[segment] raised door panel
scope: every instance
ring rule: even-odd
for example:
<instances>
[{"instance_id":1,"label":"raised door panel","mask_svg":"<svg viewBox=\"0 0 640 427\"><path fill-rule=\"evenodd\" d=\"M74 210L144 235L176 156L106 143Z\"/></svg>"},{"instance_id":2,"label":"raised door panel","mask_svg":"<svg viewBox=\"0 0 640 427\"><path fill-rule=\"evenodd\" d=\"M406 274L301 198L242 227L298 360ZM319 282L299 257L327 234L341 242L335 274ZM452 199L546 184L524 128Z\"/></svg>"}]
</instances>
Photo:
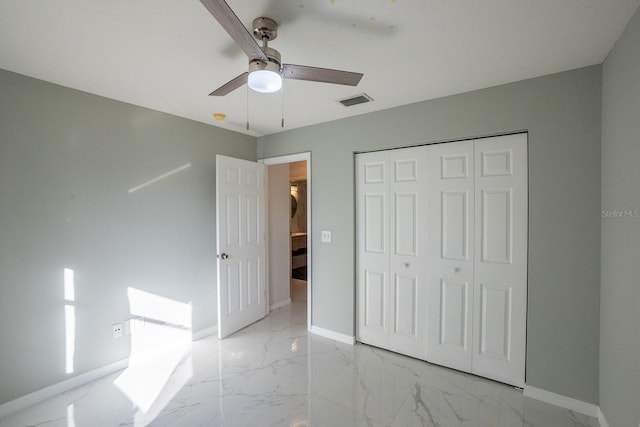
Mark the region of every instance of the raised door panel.
<instances>
[{"instance_id":1,"label":"raised door panel","mask_svg":"<svg viewBox=\"0 0 640 427\"><path fill-rule=\"evenodd\" d=\"M224 266L224 274L221 276L224 277L224 282L220 284L226 291L226 297L225 316L229 317L235 313L240 312L242 308L241 303L241 284L240 279L241 277L239 264L235 263L229 263Z\"/></svg>"},{"instance_id":2,"label":"raised door panel","mask_svg":"<svg viewBox=\"0 0 640 427\"><path fill-rule=\"evenodd\" d=\"M395 237L394 241L395 255L402 256L415 257L417 253L417 242L418 238L417 231L418 211L417 213L418 203L418 195L416 191L411 192L396 192L394 202L395 210L394 214Z\"/></svg>"},{"instance_id":3,"label":"raised door panel","mask_svg":"<svg viewBox=\"0 0 640 427\"><path fill-rule=\"evenodd\" d=\"M512 333L511 328L512 306L512 286L501 284L500 285L479 283L480 297L480 306L479 347L476 352L481 355L509 362L510 358L511 339Z\"/></svg>"},{"instance_id":4,"label":"raised door panel","mask_svg":"<svg viewBox=\"0 0 640 427\"><path fill-rule=\"evenodd\" d=\"M440 326L439 335L439 345L466 352L468 349L468 330L467 326L468 314L468 283L442 280L440 288L440 315L439 322Z\"/></svg>"},{"instance_id":5,"label":"raised door panel","mask_svg":"<svg viewBox=\"0 0 640 427\"><path fill-rule=\"evenodd\" d=\"M500 188L498 189L481 189L479 192L481 204L480 211L480 238L481 242L480 251L480 261L490 263L502 263L509 264L512 260L512 237L513 233L512 202L512 188Z\"/></svg>"},{"instance_id":6,"label":"raised door panel","mask_svg":"<svg viewBox=\"0 0 640 427\"><path fill-rule=\"evenodd\" d=\"M386 283L386 279L387 273L383 271L373 272L368 270L364 272L364 282L363 291L364 303L363 310L365 327L375 329L381 331L385 331L386 319L386 301L388 293Z\"/></svg>"},{"instance_id":7,"label":"raised door panel","mask_svg":"<svg viewBox=\"0 0 640 427\"><path fill-rule=\"evenodd\" d=\"M428 328L427 343L427 361L470 372L471 366L472 332L473 271L474 199L474 168L473 143L466 141L429 146L429 179L428 183L429 201L428 213L429 223L427 232L429 245L428 261L430 266L427 276L428 284L427 321Z\"/></svg>"},{"instance_id":8,"label":"raised door panel","mask_svg":"<svg viewBox=\"0 0 640 427\"><path fill-rule=\"evenodd\" d=\"M252 259L248 259L246 265L246 286L242 288L246 290L247 293L245 299L247 303L247 308L261 303L263 295L260 284L261 270L260 272L261 266L258 258L254 258Z\"/></svg>"},{"instance_id":9,"label":"raised door panel","mask_svg":"<svg viewBox=\"0 0 640 427\"><path fill-rule=\"evenodd\" d=\"M418 339L418 309L417 298L418 290L417 285L418 281L415 276L404 276L397 273L395 277L394 289L395 301L394 312L393 333L411 339Z\"/></svg>"},{"instance_id":10,"label":"raised door panel","mask_svg":"<svg viewBox=\"0 0 640 427\"><path fill-rule=\"evenodd\" d=\"M476 210L474 308L475 306L474 333L473 373L521 387L525 384L525 361L527 272L527 134L517 134L506 136L482 139L475 142L476 166L475 184Z\"/></svg>"},{"instance_id":11,"label":"raised door panel","mask_svg":"<svg viewBox=\"0 0 640 427\"><path fill-rule=\"evenodd\" d=\"M226 219L227 219L225 227L226 231L225 236L226 237L225 241L228 248L232 248L240 246L241 230L240 211L241 209L240 196L236 194L232 194L225 197L226 205Z\"/></svg>"},{"instance_id":12,"label":"raised door panel","mask_svg":"<svg viewBox=\"0 0 640 427\"><path fill-rule=\"evenodd\" d=\"M469 259L468 254L468 249L470 241L470 237L468 233L468 226L470 219L470 213L468 208L469 202L469 191L441 191L441 228L440 232L441 238L441 256L443 259L467 261Z\"/></svg>"},{"instance_id":13,"label":"raised door panel","mask_svg":"<svg viewBox=\"0 0 640 427\"><path fill-rule=\"evenodd\" d=\"M244 244L258 244L261 240L260 226L261 226L259 219L260 218L259 205L260 201L257 195L252 194L247 196L245 205L246 209L246 231L244 235L245 240Z\"/></svg>"},{"instance_id":14,"label":"raised door panel","mask_svg":"<svg viewBox=\"0 0 640 427\"><path fill-rule=\"evenodd\" d=\"M368 193L364 195L363 211L364 231L364 241L363 248L364 252L372 254L386 254L386 241L388 237L386 233L388 219L387 216L387 195L384 193Z\"/></svg>"}]
</instances>

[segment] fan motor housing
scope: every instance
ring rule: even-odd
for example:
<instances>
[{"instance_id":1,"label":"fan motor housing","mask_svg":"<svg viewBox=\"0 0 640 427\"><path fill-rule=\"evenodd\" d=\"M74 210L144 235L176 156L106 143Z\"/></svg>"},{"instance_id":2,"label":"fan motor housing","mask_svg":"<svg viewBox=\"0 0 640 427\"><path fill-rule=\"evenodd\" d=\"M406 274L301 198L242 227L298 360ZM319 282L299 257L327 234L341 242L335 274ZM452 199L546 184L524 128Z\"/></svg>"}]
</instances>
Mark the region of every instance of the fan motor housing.
<instances>
[{"instance_id":1,"label":"fan motor housing","mask_svg":"<svg viewBox=\"0 0 640 427\"><path fill-rule=\"evenodd\" d=\"M280 73L281 65L281 56L279 52L275 49L267 47L267 48L263 50L269 61L265 63L264 61L257 59L251 60L249 63L249 74L253 71L266 69L275 72Z\"/></svg>"},{"instance_id":2,"label":"fan motor housing","mask_svg":"<svg viewBox=\"0 0 640 427\"><path fill-rule=\"evenodd\" d=\"M269 41L275 40L277 36L277 31L278 25L276 21L270 18L266 17L259 17L253 20L253 34L256 39L262 41L266 40Z\"/></svg>"}]
</instances>

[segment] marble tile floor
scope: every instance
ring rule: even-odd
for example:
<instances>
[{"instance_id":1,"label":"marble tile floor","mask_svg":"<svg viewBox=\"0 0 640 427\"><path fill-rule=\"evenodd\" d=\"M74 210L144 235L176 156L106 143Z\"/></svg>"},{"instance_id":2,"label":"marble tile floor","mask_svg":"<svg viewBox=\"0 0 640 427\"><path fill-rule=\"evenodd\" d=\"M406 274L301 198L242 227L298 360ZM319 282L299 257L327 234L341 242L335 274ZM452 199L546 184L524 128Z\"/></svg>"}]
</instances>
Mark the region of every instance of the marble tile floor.
<instances>
[{"instance_id":1,"label":"marble tile floor","mask_svg":"<svg viewBox=\"0 0 640 427\"><path fill-rule=\"evenodd\" d=\"M306 305L304 292L296 291L293 304L272 312L264 319L221 341L214 336L193 342L178 351L164 351L120 372L61 395L0 420L0 427L36 426L57 427L110 426L283 426L296 427L319 426L443 426L484 426L597 427L597 420L523 396L522 392L511 387L361 344L350 346L308 333L306 329Z\"/></svg>"}]
</instances>

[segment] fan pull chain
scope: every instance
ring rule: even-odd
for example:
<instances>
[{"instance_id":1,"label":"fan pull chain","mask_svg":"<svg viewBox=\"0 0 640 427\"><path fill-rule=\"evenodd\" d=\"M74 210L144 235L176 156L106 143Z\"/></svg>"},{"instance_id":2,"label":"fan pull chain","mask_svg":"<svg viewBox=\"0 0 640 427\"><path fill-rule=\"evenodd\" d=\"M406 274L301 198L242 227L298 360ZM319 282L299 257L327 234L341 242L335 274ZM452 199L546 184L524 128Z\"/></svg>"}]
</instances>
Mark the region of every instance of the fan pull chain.
<instances>
[{"instance_id":1,"label":"fan pull chain","mask_svg":"<svg viewBox=\"0 0 640 427\"><path fill-rule=\"evenodd\" d=\"M246 93L246 130L249 130L249 89L247 84Z\"/></svg>"},{"instance_id":2,"label":"fan pull chain","mask_svg":"<svg viewBox=\"0 0 640 427\"><path fill-rule=\"evenodd\" d=\"M284 80L283 78L282 84L281 103L281 128L284 128L284 91L285 85Z\"/></svg>"}]
</instances>

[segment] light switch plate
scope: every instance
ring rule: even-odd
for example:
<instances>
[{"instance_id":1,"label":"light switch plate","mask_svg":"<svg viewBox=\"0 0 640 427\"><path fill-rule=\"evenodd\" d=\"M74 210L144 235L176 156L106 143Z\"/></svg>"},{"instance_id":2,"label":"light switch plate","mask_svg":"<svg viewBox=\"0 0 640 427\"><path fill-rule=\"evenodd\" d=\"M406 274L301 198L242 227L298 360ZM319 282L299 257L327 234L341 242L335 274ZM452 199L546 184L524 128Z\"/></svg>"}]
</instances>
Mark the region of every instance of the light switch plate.
<instances>
[{"instance_id":1,"label":"light switch plate","mask_svg":"<svg viewBox=\"0 0 640 427\"><path fill-rule=\"evenodd\" d=\"M329 231L323 230L321 233L321 241L326 243L330 243L332 240L332 235L331 231Z\"/></svg>"}]
</instances>

